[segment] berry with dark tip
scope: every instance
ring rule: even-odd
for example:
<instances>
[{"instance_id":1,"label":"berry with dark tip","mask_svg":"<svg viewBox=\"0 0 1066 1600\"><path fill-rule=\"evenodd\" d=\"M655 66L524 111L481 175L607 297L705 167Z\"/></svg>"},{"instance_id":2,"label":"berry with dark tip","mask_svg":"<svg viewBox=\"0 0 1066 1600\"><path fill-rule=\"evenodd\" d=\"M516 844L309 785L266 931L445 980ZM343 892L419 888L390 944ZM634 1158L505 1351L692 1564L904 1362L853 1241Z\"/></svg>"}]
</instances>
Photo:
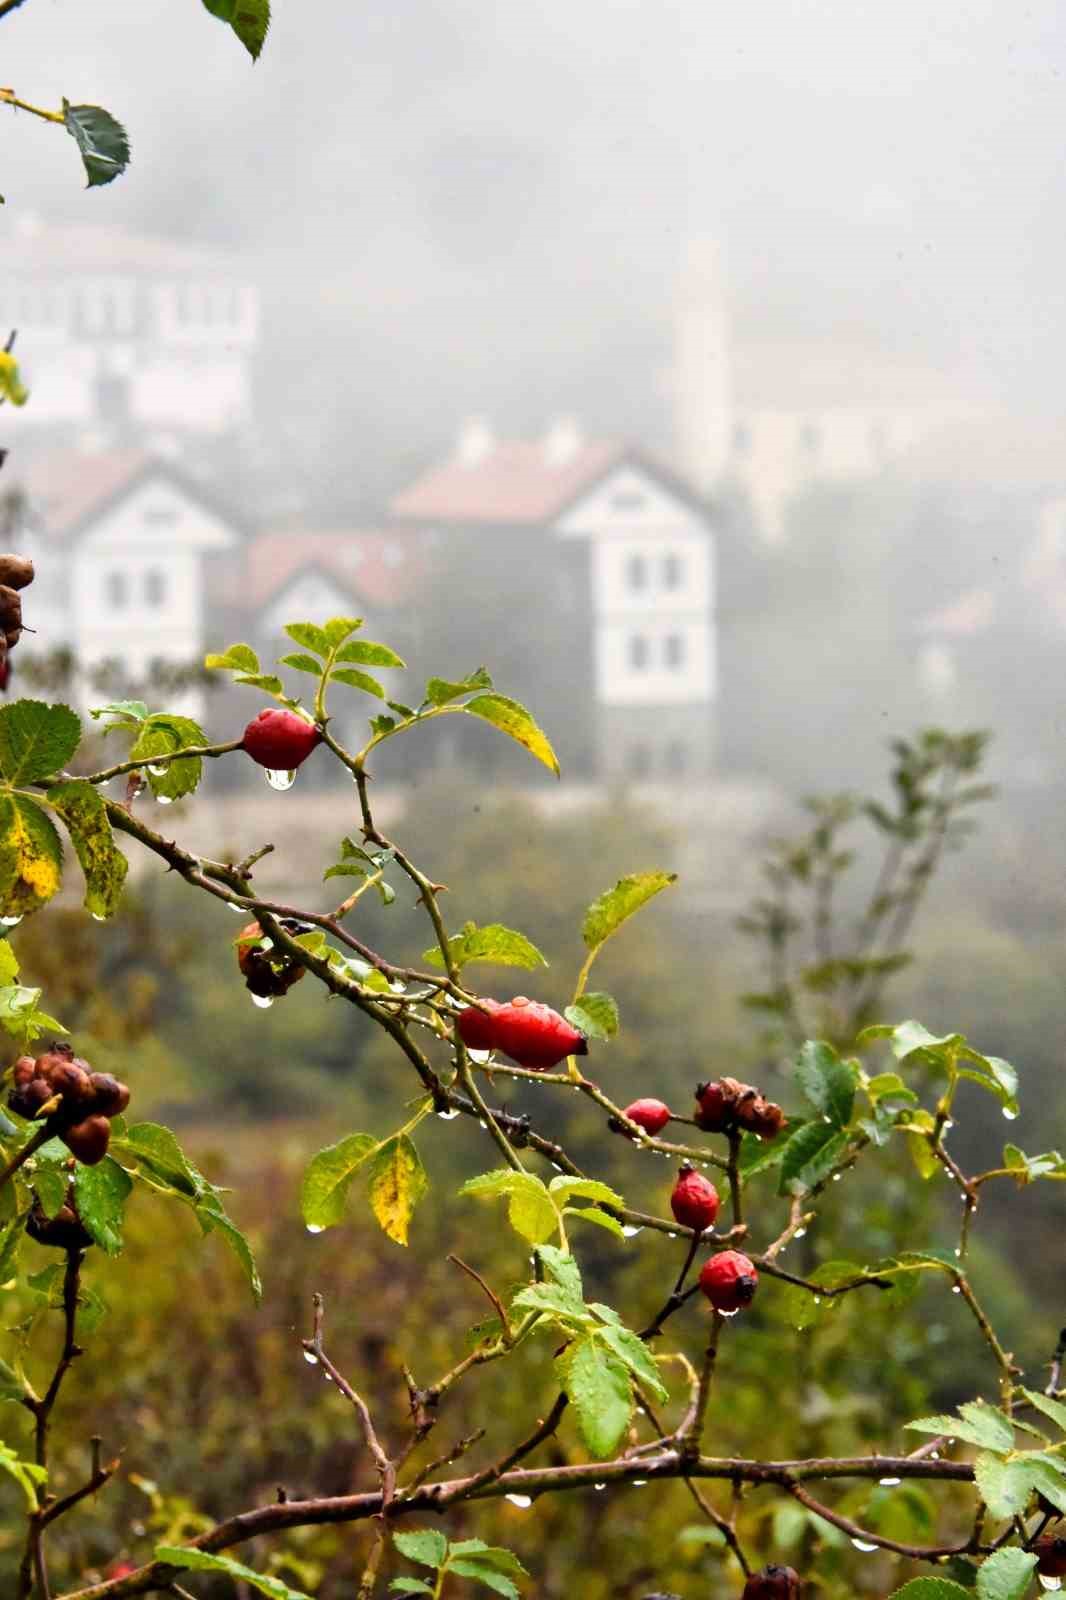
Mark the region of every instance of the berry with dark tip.
<instances>
[{"instance_id":1,"label":"berry with dark tip","mask_svg":"<svg viewBox=\"0 0 1066 1600\"><path fill-rule=\"evenodd\" d=\"M758 1283L758 1274L751 1260L740 1252L729 1250L712 1255L704 1265L699 1276L699 1287L715 1309L723 1314L731 1315L751 1305Z\"/></svg>"},{"instance_id":2,"label":"berry with dark tip","mask_svg":"<svg viewBox=\"0 0 1066 1600\"><path fill-rule=\"evenodd\" d=\"M647 1134L654 1136L661 1132L671 1119L672 1114L669 1107L661 1101L653 1098L644 1098L633 1102L623 1110L623 1116L643 1129Z\"/></svg>"},{"instance_id":3,"label":"berry with dark tip","mask_svg":"<svg viewBox=\"0 0 1066 1600\"><path fill-rule=\"evenodd\" d=\"M1037 1572L1048 1577L1066 1577L1066 1538L1046 1533L1035 1541L1032 1548L1037 1557Z\"/></svg>"},{"instance_id":4,"label":"berry with dark tip","mask_svg":"<svg viewBox=\"0 0 1066 1600\"><path fill-rule=\"evenodd\" d=\"M493 1020L493 1044L518 1065L534 1071L550 1070L570 1055L585 1055L588 1049L586 1037L556 1011L546 1005L523 996L516 996L513 1000L498 1007Z\"/></svg>"},{"instance_id":5,"label":"berry with dark tip","mask_svg":"<svg viewBox=\"0 0 1066 1600\"><path fill-rule=\"evenodd\" d=\"M719 1210L719 1197L715 1186L687 1163L680 1167L678 1177L670 1197L670 1202L674 1217L680 1225L702 1233L713 1226Z\"/></svg>"},{"instance_id":6,"label":"berry with dark tip","mask_svg":"<svg viewBox=\"0 0 1066 1600\"><path fill-rule=\"evenodd\" d=\"M772 1564L748 1578L741 1600L799 1600L801 1593L800 1579L793 1568Z\"/></svg>"},{"instance_id":7,"label":"berry with dark tip","mask_svg":"<svg viewBox=\"0 0 1066 1600\"><path fill-rule=\"evenodd\" d=\"M731 1104L727 1099L721 1083L708 1082L697 1085L696 1096L695 1121L697 1126L704 1131L713 1132L726 1132L733 1122Z\"/></svg>"},{"instance_id":8,"label":"berry with dark tip","mask_svg":"<svg viewBox=\"0 0 1066 1600\"><path fill-rule=\"evenodd\" d=\"M290 771L299 767L321 741L321 734L316 726L294 711L285 708L271 707L263 710L245 728L241 747L258 764L267 769L278 771Z\"/></svg>"},{"instance_id":9,"label":"berry with dark tip","mask_svg":"<svg viewBox=\"0 0 1066 1600\"><path fill-rule=\"evenodd\" d=\"M104 1115L94 1115L63 1130L59 1136L78 1160L87 1166L97 1165L107 1153L111 1128L109 1118Z\"/></svg>"}]
</instances>

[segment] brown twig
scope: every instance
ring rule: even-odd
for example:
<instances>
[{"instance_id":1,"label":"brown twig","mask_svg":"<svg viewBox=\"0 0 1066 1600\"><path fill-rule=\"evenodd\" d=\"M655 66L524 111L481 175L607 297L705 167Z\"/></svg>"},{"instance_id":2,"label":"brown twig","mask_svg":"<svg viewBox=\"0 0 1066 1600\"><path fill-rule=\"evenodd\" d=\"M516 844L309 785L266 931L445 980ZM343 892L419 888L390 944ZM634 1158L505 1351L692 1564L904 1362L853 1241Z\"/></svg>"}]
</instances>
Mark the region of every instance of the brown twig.
<instances>
[{"instance_id":1,"label":"brown twig","mask_svg":"<svg viewBox=\"0 0 1066 1600\"><path fill-rule=\"evenodd\" d=\"M382 1485L382 1511L387 1513L395 1491L395 1468L380 1442L367 1404L343 1376L325 1353L322 1340L324 1315L324 1302L321 1294L317 1293L313 1297L314 1318L312 1338L301 1341L303 1350L320 1366L341 1393L355 1407L365 1441L377 1468Z\"/></svg>"}]
</instances>

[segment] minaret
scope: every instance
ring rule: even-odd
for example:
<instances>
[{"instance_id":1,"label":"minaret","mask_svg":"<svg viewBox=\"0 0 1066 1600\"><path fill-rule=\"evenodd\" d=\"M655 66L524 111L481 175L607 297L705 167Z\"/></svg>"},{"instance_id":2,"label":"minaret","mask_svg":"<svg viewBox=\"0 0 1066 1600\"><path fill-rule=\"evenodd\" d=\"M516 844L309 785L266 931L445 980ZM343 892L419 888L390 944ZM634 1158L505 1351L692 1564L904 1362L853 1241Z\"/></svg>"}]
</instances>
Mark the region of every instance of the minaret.
<instances>
[{"instance_id":1,"label":"minaret","mask_svg":"<svg viewBox=\"0 0 1066 1600\"><path fill-rule=\"evenodd\" d=\"M700 490L709 491L725 474L730 458L734 425L728 340L728 323L720 251L714 239L697 236L686 245L675 294L674 315L673 391L675 448L679 468Z\"/></svg>"}]
</instances>

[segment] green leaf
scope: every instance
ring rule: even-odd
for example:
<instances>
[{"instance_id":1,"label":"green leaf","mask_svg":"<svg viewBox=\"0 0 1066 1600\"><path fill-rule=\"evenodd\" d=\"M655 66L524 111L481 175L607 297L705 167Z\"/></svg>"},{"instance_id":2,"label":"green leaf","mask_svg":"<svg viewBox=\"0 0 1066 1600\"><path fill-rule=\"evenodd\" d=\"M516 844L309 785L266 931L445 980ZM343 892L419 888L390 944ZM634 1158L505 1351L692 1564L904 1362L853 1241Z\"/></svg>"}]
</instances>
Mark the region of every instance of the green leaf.
<instances>
[{"instance_id":1,"label":"green leaf","mask_svg":"<svg viewBox=\"0 0 1066 1600\"><path fill-rule=\"evenodd\" d=\"M279 657L279 665L287 666L294 670L309 674L315 677L321 677L323 669L323 664L310 655L295 653Z\"/></svg>"},{"instance_id":2,"label":"green leaf","mask_svg":"<svg viewBox=\"0 0 1066 1600\"><path fill-rule=\"evenodd\" d=\"M518 1600L519 1590L511 1578L500 1572L494 1567L476 1558L449 1560L448 1571L457 1575L473 1579L508 1600Z\"/></svg>"},{"instance_id":3,"label":"green leaf","mask_svg":"<svg viewBox=\"0 0 1066 1600\"><path fill-rule=\"evenodd\" d=\"M590 1334L577 1340L558 1357L555 1364L561 1386L575 1410L582 1439L594 1458L605 1460L613 1456L628 1426L633 1406L629 1373L619 1359L605 1348L597 1334Z\"/></svg>"},{"instance_id":4,"label":"green leaf","mask_svg":"<svg viewBox=\"0 0 1066 1600\"><path fill-rule=\"evenodd\" d=\"M570 1023L591 1038L602 1041L608 1040L619 1032L619 1013L616 1001L608 993L585 993L580 999L565 1008L564 1015Z\"/></svg>"},{"instance_id":5,"label":"green leaf","mask_svg":"<svg viewBox=\"0 0 1066 1600\"><path fill-rule=\"evenodd\" d=\"M304 1222L311 1230L320 1231L340 1222L344 1215L349 1187L356 1173L378 1146L379 1142L373 1135L356 1133L315 1154L305 1172L301 1189L301 1208Z\"/></svg>"},{"instance_id":6,"label":"green leaf","mask_svg":"<svg viewBox=\"0 0 1066 1600\"><path fill-rule=\"evenodd\" d=\"M568 1293L579 1307L583 1305L583 1286L579 1267L573 1255L569 1252L555 1246L540 1243L536 1250L536 1255L547 1278Z\"/></svg>"},{"instance_id":7,"label":"green leaf","mask_svg":"<svg viewBox=\"0 0 1066 1600\"><path fill-rule=\"evenodd\" d=\"M24 406L29 397L29 392L21 382L18 364L15 357L8 351L0 351L0 398L8 401L16 406Z\"/></svg>"},{"instance_id":8,"label":"green leaf","mask_svg":"<svg viewBox=\"0 0 1066 1600\"><path fill-rule=\"evenodd\" d=\"M1023 1393L1031 1404L1054 1422L1061 1430L1066 1431L1066 1404L1042 1393L1023 1388Z\"/></svg>"},{"instance_id":9,"label":"green leaf","mask_svg":"<svg viewBox=\"0 0 1066 1600\"><path fill-rule=\"evenodd\" d=\"M65 1202L70 1180L70 1175L65 1164L42 1161L38 1154L32 1180L32 1184L46 1217L51 1218L57 1214Z\"/></svg>"},{"instance_id":10,"label":"green leaf","mask_svg":"<svg viewBox=\"0 0 1066 1600\"><path fill-rule=\"evenodd\" d=\"M353 633L359 630L363 624L363 619L343 616L330 619L322 626L331 650L339 645Z\"/></svg>"},{"instance_id":11,"label":"green leaf","mask_svg":"<svg viewBox=\"0 0 1066 1600\"><path fill-rule=\"evenodd\" d=\"M374 678L353 668L333 669L330 679L331 682L338 681L373 695L378 698L385 699L385 692L383 686Z\"/></svg>"},{"instance_id":12,"label":"green leaf","mask_svg":"<svg viewBox=\"0 0 1066 1600\"><path fill-rule=\"evenodd\" d=\"M935 1415L915 1420L905 1425L907 1430L930 1434L947 1434L993 1452L1006 1453L1014 1449L1014 1431L1009 1421L1002 1413L983 1402L967 1402L959 1408L960 1416Z\"/></svg>"},{"instance_id":13,"label":"green leaf","mask_svg":"<svg viewBox=\"0 0 1066 1600\"><path fill-rule=\"evenodd\" d=\"M131 750L131 759L144 760L160 756L169 756L184 748L203 746L207 741L204 731L193 719L157 712L143 722ZM202 759L197 755L170 761L154 772L148 767L144 774L155 797L176 800L195 791L202 777Z\"/></svg>"},{"instance_id":14,"label":"green leaf","mask_svg":"<svg viewBox=\"0 0 1066 1600\"><path fill-rule=\"evenodd\" d=\"M407 1135L396 1135L384 1142L373 1155L369 1170L369 1195L372 1211L386 1235L401 1245L407 1246L410 1220L417 1204L428 1186L428 1179L415 1146Z\"/></svg>"},{"instance_id":15,"label":"green leaf","mask_svg":"<svg viewBox=\"0 0 1066 1600\"><path fill-rule=\"evenodd\" d=\"M1029 1592L1033 1573L1037 1563L1036 1553L1015 1547L998 1550L985 1560L979 1570L977 1580L977 1594L980 1600L1023 1600Z\"/></svg>"},{"instance_id":16,"label":"green leaf","mask_svg":"<svg viewBox=\"0 0 1066 1600\"><path fill-rule=\"evenodd\" d=\"M74 139L79 149L87 177L87 187L107 185L125 171L130 161L130 147L126 131L113 115L101 107L89 104L72 105L64 98L62 102L64 123L68 132Z\"/></svg>"},{"instance_id":17,"label":"green leaf","mask_svg":"<svg viewBox=\"0 0 1066 1600\"><path fill-rule=\"evenodd\" d=\"M459 1191L460 1195L488 1198L506 1195L509 1200L509 1221L518 1233L531 1244L543 1244L558 1229L559 1215L545 1184L533 1174L505 1168L467 1180Z\"/></svg>"},{"instance_id":18,"label":"green leaf","mask_svg":"<svg viewBox=\"0 0 1066 1600\"><path fill-rule=\"evenodd\" d=\"M37 1511L39 1503L37 1490L47 1482L47 1472L45 1468L30 1462L21 1460L14 1449L8 1445L0 1442L0 1470L10 1475L23 1491L28 1509L31 1513Z\"/></svg>"},{"instance_id":19,"label":"green leaf","mask_svg":"<svg viewBox=\"0 0 1066 1600\"><path fill-rule=\"evenodd\" d=\"M666 1401L669 1396L648 1346L632 1330L616 1325L609 1325L602 1328L599 1335L600 1339L633 1375L636 1380L662 1401Z\"/></svg>"},{"instance_id":20,"label":"green leaf","mask_svg":"<svg viewBox=\"0 0 1066 1600\"><path fill-rule=\"evenodd\" d=\"M622 1224L612 1215L602 1210L590 1208L567 1206L565 1210L566 1214L596 1225L612 1233L612 1235L625 1241L627 1237Z\"/></svg>"},{"instance_id":21,"label":"green leaf","mask_svg":"<svg viewBox=\"0 0 1066 1600\"><path fill-rule=\"evenodd\" d=\"M32 1392L27 1382L7 1362L0 1360L0 1402L22 1403Z\"/></svg>"},{"instance_id":22,"label":"green leaf","mask_svg":"<svg viewBox=\"0 0 1066 1600\"><path fill-rule=\"evenodd\" d=\"M335 658L337 662L391 668L404 668L407 664L396 652L386 645L367 640L356 640L343 645L338 651Z\"/></svg>"},{"instance_id":23,"label":"green leaf","mask_svg":"<svg viewBox=\"0 0 1066 1600\"><path fill-rule=\"evenodd\" d=\"M62 845L54 825L38 803L19 793L0 794L0 915L8 917L25 915L36 910L54 896L60 887L62 864Z\"/></svg>"},{"instance_id":24,"label":"green leaf","mask_svg":"<svg viewBox=\"0 0 1066 1600\"><path fill-rule=\"evenodd\" d=\"M465 1559L474 1555L480 1563L515 1577L529 1577L528 1573L517 1557L508 1549L501 1547L490 1547L482 1540L475 1538L466 1540L452 1542L449 1547L449 1566L453 1558L457 1557Z\"/></svg>"},{"instance_id":25,"label":"green leaf","mask_svg":"<svg viewBox=\"0 0 1066 1600\"><path fill-rule=\"evenodd\" d=\"M943 1579L926 1577L912 1580L893 1593L888 1600L972 1600L971 1591L952 1581Z\"/></svg>"},{"instance_id":26,"label":"green leaf","mask_svg":"<svg viewBox=\"0 0 1066 1600\"><path fill-rule=\"evenodd\" d=\"M783 1150L779 1182L779 1193L784 1194L814 1187L831 1169L846 1148L847 1138L831 1124L823 1122L809 1122L788 1137Z\"/></svg>"},{"instance_id":27,"label":"green leaf","mask_svg":"<svg viewBox=\"0 0 1066 1600\"><path fill-rule=\"evenodd\" d=\"M400 1577L393 1580L389 1586L391 1591L407 1594L432 1594L432 1586L421 1579L410 1577Z\"/></svg>"},{"instance_id":28,"label":"green leaf","mask_svg":"<svg viewBox=\"0 0 1066 1600\"><path fill-rule=\"evenodd\" d=\"M808 1102L816 1112L828 1117L837 1128L847 1127L852 1115L857 1076L854 1066L849 1062L843 1061L832 1047L823 1041L807 1041L801 1048L796 1059L795 1069L800 1088Z\"/></svg>"},{"instance_id":29,"label":"green leaf","mask_svg":"<svg viewBox=\"0 0 1066 1600\"><path fill-rule=\"evenodd\" d=\"M589 906L583 921L582 935L586 948L596 951L633 915L652 898L676 881L676 873L648 872L624 877Z\"/></svg>"},{"instance_id":30,"label":"green leaf","mask_svg":"<svg viewBox=\"0 0 1066 1600\"><path fill-rule=\"evenodd\" d=\"M196 1208L202 1227L209 1232L217 1228L241 1265L253 1297L258 1305L262 1298L262 1285L254 1257L247 1240L242 1232L223 1210L216 1197L212 1195L209 1199L200 1203Z\"/></svg>"},{"instance_id":31,"label":"green leaf","mask_svg":"<svg viewBox=\"0 0 1066 1600\"><path fill-rule=\"evenodd\" d=\"M395 1546L406 1559L433 1569L439 1568L446 1558L448 1546L445 1536L436 1530L422 1529L408 1532L396 1533L393 1539Z\"/></svg>"},{"instance_id":32,"label":"green leaf","mask_svg":"<svg viewBox=\"0 0 1066 1600\"><path fill-rule=\"evenodd\" d=\"M516 740L558 777L560 773L559 763L552 746L527 709L515 700L496 694L483 694L466 703L463 710L488 722Z\"/></svg>"},{"instance_id":33,"label":"green leaf","mask_svg":"<svg viewBox=\"0 0 1066 1600\"><path fill-rule=\"evenodd\" d=\"M154 1549L154 1559L182 1570L220 1572L239 1582L250 1586L273 1600L311 1600L304 1592L295 1590L278 1578L258 1573L232 1558L186 1547L161 1545Z\"/></svg>"},{"instance_id":34,"label":"green leaf","mask_svg":"<svg viewBox=\"0 0 1066 1600\"><path fill-rule=\"evenodd\" d=\"M17 958L10 942L6 937L1 937L0 942L0 986L13 985L19 974L19 966Z\"/></svg>"},{"instance_id":35,"label":"green leaf","mask_svg":"<svg viewBox=\"0 0 1066 1600\"><path fill-rule=\"evenodd\" d=\"M477 669L464 680L450 681L432 676L427 682L425 698L428 703L435 706L443 705L479 689L489 689L493 687L491 677L483 666Z\"/></svg>"},{"instance_id":36,"label":"green leaf","mask_svg":"<svg viewBox=\"0 0 1066 1600\"><path fill-rule=\"evenodd\" d=\"M625 1203L624 1198L608 1185L598 1180L571 1177L561 1173L550 1181L549 1192L557 1205L561 1206L570 1204L574 1199L582 1199L607 1204L620 1209L624 1209Z\"/></svg>"},{"instance_id":37,"label":"green leaf","mask_svg":"<svg viewBox=\"0 0 1066 1600\"><path fill-rule=\"evenodd\" d=\"M918 1096L905 1085L901 1077L897 1073L887 1072L870 1078L866 1086L866 1091L872 1101L876 1103L886 1102L893 1103L897 1102L901 1105L911 1105L917 1102Z\"/></svg>"},{"instance_id":38,"label":"green leaf","mask_svg":"<svg viewBox=\"0 0 1066 1600\"><path fill-rule=\"evenodd\" d=\"M110 917L117 908L128 869L126 857L116 846L104 801L95 788L88 782L77 780L51 786L47 792L48 801L65 823L81 865L85 880L84 906L98 920Z\"/></svg>"},{"instance_id":39,"label":"green leaf","mask_svg":"<svg viewBox=\"0 0 1066 1600\"><path fill-rule=\"evenodd\" d=\"M82 731L79 718L69 706L22 699L0 707L0 775L12 785L28 785L53 775L66 765L78 748Z\"/></svg>"},{"instance_id":40,"label":"green leaf","mask_svg":"<svg viewBox=\"0 0 1066 1600\"><path fill-rule=\"evenodd\" d=\"M458 933L449 937L448 944L453 963L460 968L474 961L531 968L549 965L543 955L525 936L500 924L491 924L480 927L468 921ZM442 968L445 962L439 947L424 951L423 959L430 964Z\"/></svg>"},{"instance_id":41,"label":"green leaf","mask_svg":"<svg viewBox=\"0 0 1066 1600\"><path fill-rule=\"evenodd\" d=\"M550 1284L536 1283L517 1290L512 1300L512 1308L517 1311L528 1311L546 1315L565 1324L593 1325L593 1320L587 1309L582 1305L575 1306L573 1301L562 1289Z\"/></svg>"},{"instance_id":42,"label":"green leaf","mask_svg":"<svg viewBox=\"0 0 1066 1600\"><path fill-rule=\"evenodd\" d=\"M896 1059L905 1062L918 1062L943 1069L949 1062L954 1060L965 1041L962 1035L956 1034L935 1037L919 1022L908 1020L891 1029L890 1046Z\"/></svg>"},{"instance_id":43,"label":"green leaf","mask_svg":"<svg viewBox=\"0 0 1066 1600\"><path fill-rule=\"evenodd\" d=\"M302 623L285 624L284 632L298 644L324 659L331 653L332 647L328 636L324 629L310 622Z\"/></svg>"},{"instance_id":44,"label":"green leaf","mask_svg":"<svg viewBox=\"0 0 1066 1600\"><path fill-rule=\"evenodd\" d=\"M106 717L113 719L102 731L105 735L117 726L136 724L146 719L148 715L148 708L145 702L136 700L126 700L110 703L102 707L90 709L90 716L94 721Z\"/></svg>"},{"instance_id":45,"label":"green leaf","mask_svg":"<svg viewBox=\"0 0 1066 1600\"><path fill-rule=\"evenodd\" d=\"M238 673L234 679L235 683L258 688L273 696L281 696L284 687L280 678L272 674L246 674Z\"/></svg>"},{"instance_id":46,"label":"green leaf","mask_svg":"<svg viewBox=\"0 0 1066 1600\"><path fill-rule=\"evenodd\" d=\"M64 1034L69 1031L55 1019L37 1008L43 990L19 985L0 986L0 1025L22 1043L30 1043L42 1033Z\"/></svg>"},{"instance_id":47,"label":"green leaf","mask_svg":"<svg viewBox=\"0 0 1066 1600\"><path fill-rule=\"evenodd\" d=\"M111 1153L131 1161L164 1188L192 1200L200 1199L209 1189L207 1181L186 1158L172 1132L164 1126L148 1122L129 1125L119 1138L112 1137Z\"/></svg>"},{"instance_id":48,"label":"green leaf","mask_svg":"<svg viewBox=\"0 0 1066 1600\"><path fill-rule=\"evenodd\" d=\"M74 1176L78 1212L86 1228L104 1251L111 1256L119 1254L122 1247L122 1226L125 1203L132 1189L132 1182L126 1171L109 1155L94 1166L77 1165Z\"/></svg>"},{"instance_id":49,"label":"green leaf","mask_svg":"<svg viewBox=\"0 0 1066 1600\"><path fill-rule=\"evenodd\" d=\"M255 61L259 58L270 24L270 0L202 0L205 7L212 15L229 24L237 38Z\"/></svg>"},{"instance_id":50,"label":"green leaf","mask_svg":"<svg viewBox=\"0 0 1066 1600\"><path fill-rule=\"evenodd\" d=\"M205 667L211 670L225 670L253 674L258 673L260 668L259 658L249 645L242 643L229 646L223 654L208 654L205 658Z\"/></svg>"},{"instance_id":51,"label":"green leaf","mask_svg":"<svg viewBox=\"0 0 1066 1600\"><path fill-rule=\"evenodd\" d=\"M802 1121L790 1119L789 1139L781 1138L767 1142L750 1133L744 1132L741 1141L738 1169L745 1181L758 1174L781 1164L789 1140L807 1124Z\"/></svg>"}]
</instances>

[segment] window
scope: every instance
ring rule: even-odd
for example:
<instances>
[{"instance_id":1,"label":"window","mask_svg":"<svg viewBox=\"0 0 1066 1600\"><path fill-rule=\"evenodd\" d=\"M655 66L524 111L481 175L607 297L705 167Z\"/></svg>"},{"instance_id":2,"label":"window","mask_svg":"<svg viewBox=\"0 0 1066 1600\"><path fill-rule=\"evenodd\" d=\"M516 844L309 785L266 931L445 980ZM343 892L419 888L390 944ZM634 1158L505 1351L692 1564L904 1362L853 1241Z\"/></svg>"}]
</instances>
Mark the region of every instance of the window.
<instances>
[{"instance_id":1,"label":"window","mask_svg":"<svg viewBox=\"0 0 1066 1600\"><path fill-rule=\"evenodd\" d=\"M644 556L639 554L634 554L628 557L626 564L626 581L628 589L639 592L647 587L647 566Z\"/></svg>"},{"instance_id":2,"label":"window","mask_svg":"<svg viewBox=\"0 0 1066 1600\"><path fill-rule=\"evenodd\" d=\"M670 552L664 556L662 564L662 577L663 587L668 590L676 590L681 587L682 579L682 562L680 557L675 553Z\"/></svg>"},{"instance_id":3,"label":"window","mask_svg":"<svg viewBox=\"0 0 1066 1600\"><path fill-rule=\"evenodd\" d=\"M151 607L161 607L166 601L166 578L164 573L157 569L152 569L146 572L144 579L144 593L145 603Z\"/></svg>"},{"instance_id":4,"label":"window","mask_svg":"<svg viewBox=\"0 0 1066 1600\"><path fill-rule=\"evenodd\" d=\"M663 645L665 665L672 670L677 670L684 664L685 654L685 642L683 636L676 634L669 634L664 638Z\"/></svg>"},{"instance_id":5,"label":"window","mask_svg":"<svg viewBox=\"0 0 1066 1600\"><path fill-rule=\"evenodd\" d=\"M648 639L643 635L638 634L630 636L629 643L629 663L632 671L642 671L647 668L649 656Z\"/></svg>"},{"instance_id":6,"label":"window","mask_svg":"<svg viewBox=\"0 0 1066 1600\"><path fill-rule=\"evenodd\" d=\"M123 609L127 603L127 583L125 575L120 572L110 572L105 579L105 593L106 603L113 609Z\"/></svg>"}]
</instances>

